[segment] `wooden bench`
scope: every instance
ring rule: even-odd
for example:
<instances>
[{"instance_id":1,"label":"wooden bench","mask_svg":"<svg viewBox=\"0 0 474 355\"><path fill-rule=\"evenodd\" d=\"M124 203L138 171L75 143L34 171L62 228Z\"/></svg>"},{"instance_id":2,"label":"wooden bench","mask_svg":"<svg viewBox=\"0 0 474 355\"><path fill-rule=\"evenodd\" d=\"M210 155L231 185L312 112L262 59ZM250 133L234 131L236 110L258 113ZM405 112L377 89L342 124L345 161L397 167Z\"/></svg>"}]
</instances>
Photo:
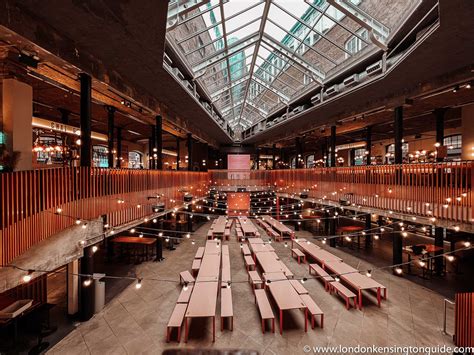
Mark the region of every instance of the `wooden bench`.
<instances>
[{"instance_id":1,"label":"wooden bench","mask_svg":"<svg viewBox=\"0 0 474 355\"><path fill-rule=\"evenodd\" d=\"M229 240L230 238L230 229L225 229L224 234L224 238L225 240Z\"/></svg>"},{"instance_id":2,"label":"wooden bench","mask_svg":"<svg viewBox=\"0 0 474 355\"><path fill-rule=\"evenodd\" d=\"M194 259L192 265L192 273L193 277L197 274L200 268L201 264L201 259Z\"/></svg>"},{"instance_id":3,"label":"wooden bench","mask_svg":"<svg viewBox=\"0 0 474 355\"><path fill-rule=\"evenodd\" d=\"M196 254L195 255L195 259L202 259L202 258L204 254L205 248L203 247L199 247L197 250Z\"/></svg>"},{"instance_id":4,"label":"wooden bench","mask_svg":"<svg viewBox=\"0 0 474 355\"><path fill-rule=\"evenodd\" d=\"M177 303L189 303L189 301L193 288L193 286L191 285L186 288L187 289L183 288L182 289L178 298Z\"/></svg>"},{"instance_id":5,"label":"wooden bench","mask_svg":"<svg viewBox=\"0 0 474 355\"><path fill-rule=\"evenodd\" d=\"M350 290L339 282L335 281L331 282L329 288L330 286L331 293L334 291L345 299L346 303L346 309L350 309L350 299L354 299L354 308L357 308L357 296Z\"/></svg>"},{"instance_id":6,"label":"wooden bench","mask_svg":"<svg viewBox=\"0 0 474 355\"><path fill-rule=\"evenodd\" d=\"M187 270L180 272L180 284L187 283L194 283L195 281L194 277L191 274L188 270Z\"/></svg>"},{"instance_id":7,"label":"wooden bench","mask_svg":"<svg viewBox=\"0 0 474 355\"><path fill-rule=\"evenodd\" d=\"M300 295L300 296L307 308L309 313L311 314L311 325L313 330L315 326L315 322L314 320L315 316L319 315L320 317L320 327L323 328L324 324L324 314L311 297L307 294L305 294Z\"/></svg>"},{"instance_id":8,"label":"wooden bench","mask_svg":"<svg viewBox=\"0 0 474 355\"><path fill-rule=\"evenodd\" d=\"M229 288L225 287L221 289L221 331L223 331L224 327L224 318L230 318L230 330L233 331L233 312L232 297L231 288Z\"/></svg>"},{"instance_id":9,"label":"wooden bench","mask_svg":"<svg viewBox=\"0 0 474 355\"><path fill-rule=\"evenodd\" d=\"M250 271L251 269L255 269L255 263L251 255L244 255L244 260L246 265L247 271Z\"/></svg>"},{"instance_id":10,"label":"wooden bench","mask_svg":"<svg viewBox=\"0 0 474 355\"><path fill-rule=\"evenodd\" d=\"M289 280L289 281L293 287L297 292L299 295L308 294L308 292L304 286L297 280Z\"/></svg>"},{"instance_id":11,"label":"wooden bench","mask_svg":"<svg viewBox=\"0 0 474 355\"><path fill-rule=\"evenodd\" d=\"M183 303L177 303L172 313L169 321L167 326L167 330L166 341L169 342L171 336L171 332L173 328L178 328L178 334L177 341L180 342L181 332L181 328L184 318L187 307L187 304Z\"/></svg>"},{"instance_id":12,"label":"wooden bench","mask_svg":"<svg viewBox=\"0 0 474 355\"><path fill-rule=\"evenodd\" d=\"M251 283L253 291L255 291L257 285L262 285L263 283L263 282L260 276L257 271L253 270L248 272L248 281Z\"/></svg>"},{"instance_id":13,"label":"wooden bench","mask_svg":"<svg viewBox=\"0 0 474 355\"><path fill-rule=\"evenodd\" d=\"M248 245L244 244L242 246L242 252L244 256L249 255L251 255L250 249L249 249Z\"/></svg>"},{"instance_id":14,"label":"wooden bench","mask_svg":"<svg viewBox=\"0 0 474 355\"><path fill-rule=\"evenodd\" d=\"M207 234L207 238L208 240L212 240L213 238L213 234L212 230L209 230Z\"/></svg>"},{"instance_id":15,"label":"wooden bench","mask_svg":"<svg viewBox=\"0 0 474 355\"><path fill-rule=\"evenodd\" d=\"M318 265L316 264L309 264L309 274L312 275L312 269L316 275L320 276L320 278L324 281L325 289L330 292L329 285L330 282L334 282L334 278L328 274L325 270Z\"/></svg>"},{"instance_id":16,"label":"wooden bench","mask_svg":"<svg viewBox=\"0 0 474 355\"><path fill-rule=\"evenodd\" d=\"M290 279L294 278L294 275L285 264L284 262L280 261L279 262L283 270L283 272L287 278L292 278Z\"/></svg>"},{"instance_id":17,"label":"wooden bench","mask_svg":"<svg viewBox=\"0 0 474 355\"><path fill-rule=\"evenodd\" d=\"M298 261L298 264L300 264L301 260L302 257L303 259L303 263L306 263L306 256L302 251L297 248L292 248L291 251L292 257L296 256Z\"/></svg>"},{"instance_id":18,"label":"wooden bench","mask_svg":"<svg viewBox=\"0 0 474 355\"><path fill-rule=\"evenodd\" d=\"M271 319L272 321L272 331L274 334L275 330L275 318L269 301L265 290L263 289L257 289L259 290L255 290L255 300L258 307L262 322L262 332L265 333L265 320Z\"/></svg>"}]
</instances>

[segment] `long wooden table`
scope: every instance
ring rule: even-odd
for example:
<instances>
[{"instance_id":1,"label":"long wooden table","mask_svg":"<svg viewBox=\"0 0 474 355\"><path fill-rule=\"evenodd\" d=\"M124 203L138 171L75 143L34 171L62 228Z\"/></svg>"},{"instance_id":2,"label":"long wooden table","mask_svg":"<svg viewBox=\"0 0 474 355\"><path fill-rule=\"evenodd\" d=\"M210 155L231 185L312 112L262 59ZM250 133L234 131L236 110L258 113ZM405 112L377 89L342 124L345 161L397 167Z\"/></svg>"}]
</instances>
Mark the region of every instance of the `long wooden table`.
<instances>
[{"instance_id":1,"label":"long wooden table","mask_svg":"<svg viewBox=\"0 0 474 355\"><path fill-rule=\"evenodd\" d=\"M279 309L280 323L280 335L283 331L283 310L300 309L304 308L305 312L304 314L305 324L305 332L307 332L307 314L308 310L305 304L295 289L289 281L289 280L273 281L267 286Z\"/></svg>"},{"instance_id":2,"label":"long wooden table","mask_svg":"<svg viewBox=\"0 0 474 355\"><path fill-rule=\"evenodd\" d=\"M384 300L386 297L386 287L385 287L373 279L359 273L359 271L351 266L341 261L329 261L323 267L329 270L333 273L339 275L341 279L348 283L358 291L358 299L359 309L362 309L362 290L375 289L377 294L377 298L378 306L381 307L381 289L384 289Z\"/></svg>"},{"instance_id":3,"label":"long wooden table","mask_svg":"<svg viewBox=\"0 0 474 355\"><path fill-rule=\"evenodd\" d=\"M189 329L188 328L188 318L207 317L211 317L213 325L213 342L215 342L215 323L218 288L218 281L214 282L198 282L194 285L185 316L185 342L187 342Z\"/></svg>"},{"instance_id":4,"label":"long wooden table","mask_svg":"<svg viewBox=\"0 0 474 355\"><path fill-rule=\"evenodd\" d=\"M324 267L325 263L333 261L340 261L341 263L342 259L323 249L311 242L298 240L298 242L294 241L301 249L320 263Z\"/></svg>"},{"instance_id":5,"label":"long wooden table","mask_svg":"<svg viewBox=\"0 0 474 355\"><path fill-rule=\"evenodd\" d=\"M262 215L262 220L264 221L268 224L281 235L282 239L285 235L287 235L292 239L294 235L294 231L282 223L276 220L272 217L268 215L264 215L263 217Z\"/></svg>"},{"instance_id":6,"label":"long wooden table","mask_svg":"<svg viewBox=\"0 0 474 355\"><path fill-rule=\"evenodd\" d=\"M213 237L221 237L221 239L224 235L226 224L227 221L226 221L225 217L221 216L214 222L212 232L212 234Z\"/></svg>"},{"instance_id":7,"label":"long wooden table","mask_svg":"<svg viewBox=\"0 0 474 355\"><path fill-rule=\"evenodd\" d=\"M283 274L286 270L282 267L277 255L273 252L261 252L256 254L256 258L258 262L264 273L283 272Z\"/></svg>"}]
</instances>

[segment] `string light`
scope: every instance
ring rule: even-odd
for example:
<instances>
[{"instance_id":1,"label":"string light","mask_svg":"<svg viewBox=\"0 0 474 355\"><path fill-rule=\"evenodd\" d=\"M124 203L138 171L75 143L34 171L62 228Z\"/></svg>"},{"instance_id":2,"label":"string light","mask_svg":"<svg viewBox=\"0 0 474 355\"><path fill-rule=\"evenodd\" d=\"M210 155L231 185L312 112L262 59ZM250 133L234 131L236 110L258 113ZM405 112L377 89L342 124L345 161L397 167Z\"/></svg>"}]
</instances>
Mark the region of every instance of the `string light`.
<instances>
[{"instance_id":1,"label":"string light","mask_svg":"<svg viewBox=\"0 0 474 355\"><path fill-rule=\"evenodd\" d=\"M90 278L88 278L83 281L83 285L86 287L90 286L92 282L92 279Z\"/></svg>"},{"instance_id":2,"label":"string light","mask_svg":"<svg viewBox=\"0 0 474 355\"><path fill-rule=\"evenodd\" d=\"M93 247L92 245L92 252L94 253L98 251L98 246L94 245Z\"/></svg>"},{"instance_id":3,"label":"string light","mask_svg":"<svg viewBox=\"0 0 474 355\"><path fill-rule=\"evenodd\" d=\"M23 276L22 280L23 280L24 283L28 283L30 282L32 278L33 270L28 270L27 274Z\"/></svg>"},{"instance_id":4,"label":"string light","mask_svg":"<svg viewBox=\"0 0 474 355\"><path fill-rule=\"evenodd\" d=\"M140 289L142 286L142 279L138 278L140 279L137 279L137 283L135 284L135 288L138 289Z\"/></svg>"}]
</instances>

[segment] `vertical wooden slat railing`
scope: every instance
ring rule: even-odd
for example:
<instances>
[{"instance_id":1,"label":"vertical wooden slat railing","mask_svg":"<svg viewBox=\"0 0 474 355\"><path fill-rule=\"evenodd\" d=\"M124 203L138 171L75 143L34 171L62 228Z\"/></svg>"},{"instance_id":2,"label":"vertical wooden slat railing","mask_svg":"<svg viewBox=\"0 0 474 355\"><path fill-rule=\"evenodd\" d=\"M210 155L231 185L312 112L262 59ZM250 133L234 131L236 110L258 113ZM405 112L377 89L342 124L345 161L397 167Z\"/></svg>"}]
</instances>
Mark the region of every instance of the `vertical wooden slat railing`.
<instances>
[{"instance_id":1,"label":"vertical wooden slat railing","mask_svg":"<svg viewBox=\"0 0 474 355\"><path fill-rule=\"evenodd\" d=\"M17 172L0 174L0 265L6 265L33 245L73 225L76 218L92 220L106 214L108 223L112 226L124 224L152 214L151 206L157 200L148 200L148 196L162 194L166 207L169 208L181 202L184 189L192 191L195 197L200 197L207 190L208 180L208 173L192 172L169 172L152 170L104 169L98 168L55 168L49 169ZM57 208L62 208L62 214L55 214ZM125 203L118 203L118 199L123 199ZM169 201L176 200L175 204Z\"/></svg>"},{"instance_id":2,"label":"vertical wooden slat railing","mask_svg":"<svg viewBox=\"0 0 474 355\"><path fill-rule=\"evenodd\" d=\"M455 298L455 325L454 342L457 347L474 348L474 293L456 293Z\"/></svg>"},{"instance_id":3,"label":"vertical wooden slat railing","mask_svg":"<svg viewBox=\"0 0 474 355\"><path fill-rule=\"evenodd\" d=\"M455 223L471 223L474 217L472 205L473 201L472 188L474 182L473 161L430 163L397 165L365 166L326 168L256 171L234 172L230 175L227 171L211 170L209 178L219 186L230 186L255 185L262 186L273 185L279 192L299 193L304 189L310 189L309 196L318 199L324 198L334 201L345 199L356 205L371 207L402 213L413 214L445 220ZM231 178L236 175L236 179Z\"/></svg>"}]
</instances>

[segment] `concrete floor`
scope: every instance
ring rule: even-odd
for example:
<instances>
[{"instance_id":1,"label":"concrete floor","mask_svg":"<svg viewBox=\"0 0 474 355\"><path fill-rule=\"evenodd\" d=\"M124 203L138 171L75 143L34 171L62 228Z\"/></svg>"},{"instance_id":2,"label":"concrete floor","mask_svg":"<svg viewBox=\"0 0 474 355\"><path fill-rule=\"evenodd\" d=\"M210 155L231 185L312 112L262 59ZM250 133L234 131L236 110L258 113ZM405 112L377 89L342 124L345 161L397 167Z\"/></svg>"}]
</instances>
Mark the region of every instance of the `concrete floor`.
<instances>
[{"instance_id":1,"label":"concrete floor","mask_svg":"<svg viewBox=\"0 0 474 355\"><path fill-rule=\"evenodd\" d=\"M195 234L196 246L189 241L181 243L175 251L165 251L166 260L160 263L149 262L137 265L131 273L146 278L176 280L176 282L144 281L140 291L131 284L108 303L103 311L87 322L81 324L51 349L48 354L160 354L167 349L249 349L258 351L262 354L304 354L303 346L352 345L370 345L387 346L391 345L420 346L452 345L451 337L443 333L443 296L402 277L397 277L386 271L373 271L373 278L388 287L388 300L382 302L382 308L377 308L374 295L364 295L364 307L362 311L353 309L346 310L343 300L324 291L323 285L317 280L309 280L304 284L312 297L325 313L324 327L304 332L304 318L301 311L286 311L283 336L277 332L262 334L259 315L254 302L250 285L245 282L247 276L239 245L234 239L229 242L233 282L232 287L234 314L234 331L220 330L218 317L216 321L216 342L212 344L212 325L210 320L195 320L191 323L189 343L165 343L166 325L181 289L178 283L178 272L190 268L197 247L205 244L205 236L210 222L197 230ZM299 264L290 257L290 248L285 248L283 243L273 243L276 252L297 277L307 276L307 265ZM370 269L371 264L347 253L342 249L330 250L355 268ZM308 232L300 231L297 236L311 238ZM452 329L452 311L448 320L448 330Z\"/></svg>"}]
</instances>

